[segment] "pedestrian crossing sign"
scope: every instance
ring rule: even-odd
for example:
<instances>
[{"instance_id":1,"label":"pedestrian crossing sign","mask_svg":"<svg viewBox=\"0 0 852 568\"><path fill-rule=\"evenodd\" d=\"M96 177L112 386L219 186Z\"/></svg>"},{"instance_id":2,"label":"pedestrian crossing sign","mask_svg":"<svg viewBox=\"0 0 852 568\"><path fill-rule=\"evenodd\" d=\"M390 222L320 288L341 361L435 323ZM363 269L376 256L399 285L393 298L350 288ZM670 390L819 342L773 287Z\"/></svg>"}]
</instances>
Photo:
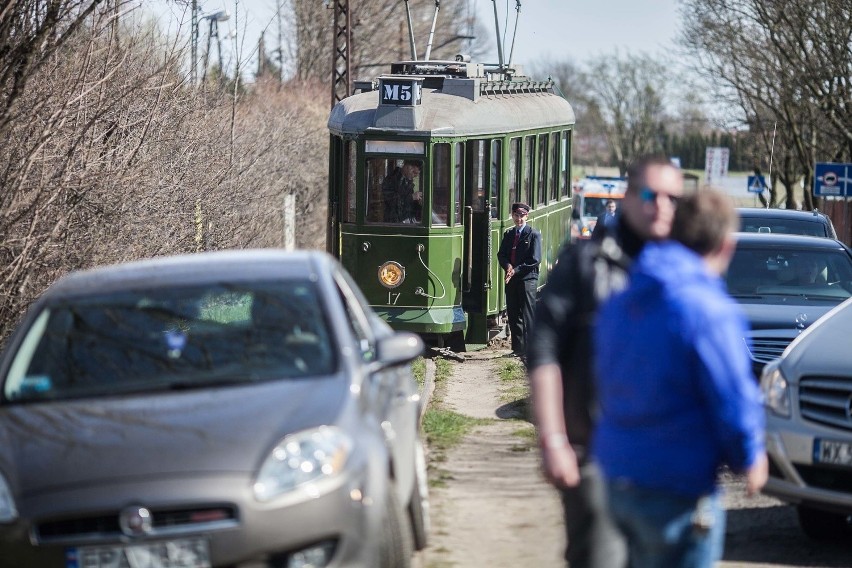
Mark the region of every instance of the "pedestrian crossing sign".
<instances>
[{"instance_id":1,"label":"pedestrian crossing sign","mask_svg":"<svg viewBox=\"0 0 852 568\"><path fill-rule=\"evenodd\" d=\"M748 176L748 184L747 191L753 193L762 193L766 188L765 176L755 176Z\"/></svg>"}]
</instances>

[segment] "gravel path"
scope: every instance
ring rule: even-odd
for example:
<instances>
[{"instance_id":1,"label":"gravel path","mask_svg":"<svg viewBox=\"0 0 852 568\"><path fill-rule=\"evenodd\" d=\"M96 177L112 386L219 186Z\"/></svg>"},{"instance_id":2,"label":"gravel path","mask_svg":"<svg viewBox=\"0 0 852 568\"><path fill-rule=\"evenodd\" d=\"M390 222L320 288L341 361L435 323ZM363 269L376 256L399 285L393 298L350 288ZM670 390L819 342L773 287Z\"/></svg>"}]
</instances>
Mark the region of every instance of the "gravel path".
<instances>
[{"instance_id":1,"label":"gravel path","mask_svg":"<svg viewBox=\"0 0 852 568\"><path fill-rule=\"evenodd\" d=\"M499 417L513 415L508 405L500 400L496 358L503 352L488 351L468 354L466 363L457 364L447 386L445 405L459 413L476 418L493 419L491 423L479 426L448 453L440 468L449 478L445 487L433 488L430 494L433 511L432 543L423 556L427 568L451 566L462 568L506 568L559 566L564 543L561 510L556 492L542 480L538 467L538 452L530 447L530 438L516 435L519 430L528 430L530 426L522 420Z\"/></svg>"}]
</instances>

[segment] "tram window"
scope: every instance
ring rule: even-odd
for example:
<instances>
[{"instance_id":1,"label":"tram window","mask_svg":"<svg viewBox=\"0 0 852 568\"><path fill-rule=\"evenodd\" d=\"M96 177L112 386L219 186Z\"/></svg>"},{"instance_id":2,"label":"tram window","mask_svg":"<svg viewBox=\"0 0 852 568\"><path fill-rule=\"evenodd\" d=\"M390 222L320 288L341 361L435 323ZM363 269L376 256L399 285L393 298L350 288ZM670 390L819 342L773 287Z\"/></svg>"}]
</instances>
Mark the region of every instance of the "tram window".
<instances>
[{"instance_id":1,"label":"tram window","mask_svg":"<svg viewBox=\"0 0 852 568\"><path fill-rule=\"evenodd\" d=\"M559 171L561 161L559 159L560 144L559 143L559 132L550 133L550 143L552 171L550 178L550 201L557 201L559 198L559 182L560 178Z\"/></svg>"},{"instance_id":2,"label":"tram window","mask_svg":"<svg viewBox=\"0 0 852 568\"><path fill-rule=\"evenodd\" d=\"M508 204L523 201L518 197L519 181L519 171L518 166L521 160L520 149L520 138L510 138L509 158L508 167L509 167L508 178Z\"/></svg>"},{"instance_id":3,"label":"tram window","mask_svg":"<svg viewBox=\"0 0 852 568\"><path fill-rule=\"evenodd\" d=\"M423 198L421 170L422 172L423 160L379 157L368 158L365 165L367 198L366 203L366 222L421 224L423 219L421 213Z\"/></svg>"},{"instance_id":4,"label":"tram window","mask_svg":"<svg viewBox=\"0 0 852 568\"><path fill-rule=\"evenodd\" d=\"M354 142L347 140L344 144L344 193L343 198L344 202L343 213L343 222L355 223L356 207L355 178L356 171L356 146Z\"/></svg>"},{"instance_id":5,"label":"tram window","mask_svg":"<svg viewBox=\"0 0 852 568\"><path fill-rule=\"evenodd\" d=\"M502 169L502 141L496 139L491 141L491 152L490 150L491 166L490 193L491 197L490 204L490 215L492 219L498 219L499 193Z\"/></svg>"},{"instance_id":6,"label":"tram window","mask_svg":"<svg viewBox=\"0 0 852 568\"><path fill-rule=\"evenodd\" d=\"M453 221L455 225L460 225L462 221L461 210L461 203L464 186L464 144L460 142L455 144L455 189L454 198L455 208Z\"/></svg>"},{"instance_id":7,"label":"tram window","mask_svg":"<svg viewBox=\"0 0 852 568\"><path fill-rule=\"evenodd\" d=\"M450 194L450 186L452 173L451 166L451 152L450 144L446 143L439 143L434 146L433 160L432 193L432 225L448 225L449 204Z\"/></svg>"},{"instance_id":8,"label":"tram window","mask_svg":"<svg viewBox=\"0 0 852 568\"><path fill-rule=\"evenodd\" d=\"M570 131L563 131L561 137L561 157L560 162L561 166L560 181L560 195L566 198L569 194L570 165L569 160L571 154L570 151Z\"/></svg>"},{"instance_id":9,"label":"tram window","mask_svg":"<svg viewBox=\"0 0 852 568\"><path fill-rule=\"evenodd\" d=\"M471 164L471 183L473 190L471 205L474 211L481 212L485 211L486 190L485 185L487 172L486 167L486 146L484 140L471 140L469 144Z\"/></svg>"},{"instance_id":10,"label":"tram window","mask_svg":"<svg viewBox=\"0 0 852 568\"><path fill-rule=\"evenodd\" d=\"M537 171L537 188L536 205L542 205L546 203L547 193L546 194L547 180L548 134L542 134L538 136L539 150L539 159Z\"/></svg>"},{"instance_id":11,"label":"tram window","mask_svg":"<svg viewBox=\"0 0 852 568\"><path fill-rule=\"evenodd\" d=\"M534 160L535 136L527 136L525 139L523 161L523 179L522 192L520 196L520 201L528 204L533 202L531 189L532 167Z\"/></svg>"}]
</instances>

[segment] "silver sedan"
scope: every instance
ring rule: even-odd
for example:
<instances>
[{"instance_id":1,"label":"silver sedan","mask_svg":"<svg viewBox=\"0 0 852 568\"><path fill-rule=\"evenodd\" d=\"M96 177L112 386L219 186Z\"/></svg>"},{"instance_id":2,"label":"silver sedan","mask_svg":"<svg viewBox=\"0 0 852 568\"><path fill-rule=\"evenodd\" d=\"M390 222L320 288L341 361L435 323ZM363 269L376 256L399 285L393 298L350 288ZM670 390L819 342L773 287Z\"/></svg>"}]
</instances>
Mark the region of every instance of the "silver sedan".
<instances>
[{"instance_id":1,"label":"silver sedan","mask_svg":"<svg viewBox=\"0 0 852 568\"><path fill-rule=\"evenodd\" d=\"M332 257L318 252L287 253L269 250L211 253L150 260L74 273L61 279L38 300L13 335L0 362L0 553L3 566L65 566L69 568L279 567L407 566L413 548L425 547L428 527L426 470L418 423L419 399L410 364L423 350L418 336L394 332L373 313L348 275Z\"/></svg>"}]
</instances>

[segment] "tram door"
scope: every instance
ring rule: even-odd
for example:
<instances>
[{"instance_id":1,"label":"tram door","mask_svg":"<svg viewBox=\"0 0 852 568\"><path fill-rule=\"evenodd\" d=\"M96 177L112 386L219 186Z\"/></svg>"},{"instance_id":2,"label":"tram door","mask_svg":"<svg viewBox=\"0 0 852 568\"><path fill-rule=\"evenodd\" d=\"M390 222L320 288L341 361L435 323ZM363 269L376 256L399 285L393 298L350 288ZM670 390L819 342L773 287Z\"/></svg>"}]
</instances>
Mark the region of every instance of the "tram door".
<instances>
[{"instance_id":1,"label":"tram door","mask_svg":"<svg viewBox=\"0 0 852 568\"><path fill-rule=\"evenodd\" d=\"M462 301L464 310L468 315L468 333L466 339L468 343L484 343L488 341L486 329L488 307L489 290L497 284L492 281L491 269L492 259L492 234L491 230L492 208L496 208L497 204L491 202L489 188L489 145L487 140L471 140L466 143L466 180L463 199L463 220L465 237L462 287L463 291Z\"/></svg>"}]
</instances>

